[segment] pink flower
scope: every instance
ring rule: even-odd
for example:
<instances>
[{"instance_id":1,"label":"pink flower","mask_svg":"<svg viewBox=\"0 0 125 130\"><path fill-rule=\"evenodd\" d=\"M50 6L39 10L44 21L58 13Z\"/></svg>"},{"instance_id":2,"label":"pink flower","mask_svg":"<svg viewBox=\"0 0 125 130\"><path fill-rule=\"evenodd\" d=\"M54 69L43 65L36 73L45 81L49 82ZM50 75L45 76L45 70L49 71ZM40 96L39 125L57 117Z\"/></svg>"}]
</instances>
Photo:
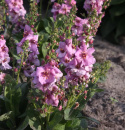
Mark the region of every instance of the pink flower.
<instances>
[{"instance_id":1,"label":"pink flower","mask_svg":"<svg viewBox=\"0 0 125 130\"><path fill-rule=\"evenodd\" d=\"M6 41L1 39L0 40L0 68L2 69L6 69L4 70L9 69L13 68L8 64L10 62L10 58L8 52L9 50L7 46L6 45Z\"/></svg>"},{"instance_id":2,"label":"pink flower","mask_svg":"<svg viewBox=\"0 0 125 130\"><path fill-rule=\"evenodd\" d=\"M104 0L86 0L84 4L85 11L86 10L89 14L90 11L94 11L95 10L97 12L97 17L98 15L98 14L102 14L102 7Z\"/></svg>"},{"instance_id":3,"label":"pink flower","mask_svg":"<svg viewBox=\"0 0 125 130\"><path fill-rule=\"evenodd\" d=\"M25 19L26 11L23 6L23 0L5 0L5 1L8 6L8 8L7 13L8 11L10 18L10 22L11 20L12 24L16 24L14 29L13 33L15 33L19 31L24 28L24 26L22 26L22 22L24 25L25 23ZM20 27L21 29L17 28L15 27ZM18 21L21 21L21 24L20 22Z\"/></svg>"},{"instance_id":4,"label":"pink flower","mask_svg":"<svg viewBox=\"0 0 125 130\"><path fill-rule=\"evenodd\" d=\"M57 54L58 52L58 57L61 58L63 58L66 54L66 43L64 42L60 42L59 45L59 47L56 51Z\"/></svg>"},{"instance_id":5,"label":"pink flower","mask_svg":"<svg viewBox=\"0 0 125 130\"><path fill-rule=\"evenodd\" d=\"M74 25L72 28L72 32L76 34L74 35L80 36L83 32L83 26L78 26Z\"/></svg>"},{"instance_id":6,"label":"pink flower","mask_svg":"<svg viewBox=\"0 0 125 130\"><path fill-rule=\"evenodd\" d=\"M72 6L76 5L76 1L74 0L64 0L65 3L71 6Z\"/></svg>"},{"instance_id":7,"label":"pink flower","mask_svg":"<svg viewBox=\"0 0 125 130\"><path fill-rule=\"evenodd\" d=\"M38 35L33 35L31 34L29 35L24 39L29 41L29 46L30 52L34 52L34 54L38 55L39 53L37 45L38 39Z\"/></svg>"},{"instance_id":8,"label":"pink flower","mask_svg":"<svg viewBox=\"0 0 125 130\"><path fill-rule=\"evenodd\" d=\"M72 57L74 55L75 51L75 49L73 47L72 43L72 39L68 39L64 42L60 42L59 45L59 47L56 51L57 54L58 52L58 57L60 58L64 58L67 53L67 56Z\"/></svg>"},{"instance_id":9,"label":"pink flower","mask_svg":"<svg viewBox=\"0 0 125 130\"><path fill-rule=\"evenodd\" d=\"M59 95L54 94L52 91L48 90L47 89L47 93L46 97L47 97L45 101L48 105L57 106L58 106L59 101L58 96Z\"/></svg>"},{"instance_id":10,"label":"pink flower","mask_svg":"<svg viewBox=\"0 0 125 130\"><path fill-rule=\"evenodd\" d=\"M86 73L86 71L83 65L82 61L78 61L78 59L74 59L70 62L69 67L71 70L69 70L73 73L75 73L75 75L81 77L85 75Z\"/></svg>"},{"instance_id":11,"label":"pink flower","mask_svg":"<svg viewBox=\"0 0 125 130\"><path fill-rule=\"evenodd\" d=\"M21 7L23 4L23 0L5 0L8 5L11 11L12 8L18 7Z\"/></svg>"},{"instance_id":12,"label":"pink flower","mask_svg":"<svg viewBox=\"0 0 125 130\"><path fill-rule=\"evenodd\" d=\"M28 60L31 64L32 62L35 66L39 66L40 64L40 62L37 55L33 52L34 53L30 53L28 57Z\"/></svg>"},{"instance_id":13,"label":"pink flower","mask_svg":"<svg viewBox=\"0 0 125 130\"><path fill-rule=\"evenodd\" d=\"M84 43L84 46L83 46L77 50L77 52L75 54L76 58L81 61L82 61L84 65L90 65L95 63L95 59L92 55L93 52L95 51L94 48L88 48L87 50L87 47Z\"/></svg>"},{"instance_id":14,"label":"pink flower","mask_svg":"<svg viewBox=\"0 0 125 130\"><path fill-rule=\"evenodd\" d=\"M27 77L33 77L31 76L32 74L35 70L35 66L33 65L31 65L27 63L25 67L24 68L24 75Z\"/></svg>"},{"instance_id":15,"label":"pink flower","mask_svg":"<svg viewBox=\"0 0 125 130\"><path fill-rule=\"evenodd\" d=\"M8 48L5 43L6 43L6 41L1 39L0 40L0 52L4 52L5 53L6 52L7 54L9 50L8 49Z\"/></svg>"},{"instance_id":16,"label":"pink flower","mask_svg":"<svg viewBox=\"0 0 125 130\"><path fill-rule=\"evenodd\" d=\"M65 14L70 13L70 11L71 7L66 4L62 4L60 9L59 10L60 15L61 14Z\"/></svg>"},{"instance_id":17,"label":"pink flower","mask_svg":"<svg viewBox=\"0 0 125 130\"><path fill-rule=\"evenodd\" d=\"M55 2L53 6L51 12L53 13L53 17L55 21L58 14L59 14L59 10L61 7L61 5Z\"/></svg>"},{"instance_id":18,"label":"pink flower","mask_svg":"<svg viewBox=\"0 0 125 130\"><path fill-rule=\"evenodd\" d=\"M55 0L51 0L51 2L55 2Z\"/></svg>"},{"instance_id":19,"label":"pink flower","mask_svg":"<svg viewBox=\"0 0 125 130\"><path fill-rule=\"evenodd\" d=\"M75 20L75 25L78 26L83 26L83 24L87 24L88 23L88 19L81 19L80 17L76 17Z\"/></svg>"},{"instance_id":20,"label":"pink flower","mask_svg":"<svg viewBox=\"0 0 125 130\"><path fill-rule=\"evenodd\" d=\"M67 54L62 58L60 59L61 63L62 63L66 66L68 66L69 62L70 64L71 59Z\"/></svg>"},{"instance_id":21,"label":"pink flower","mask_svg":"<svg viewBox=\"0 0 125 130\"><path fill-rule=\"evenodd\" d=\"M55 66L53 67L47 64L43 67L37 67L36 74L37 78L38 76L38 80L41 84L41 85L54 83L58 81L63 75L61 71L56 67Z\"/></svg>"},{"instance_id":22,"label":"pink flower","mask_svg":"<svg viewBox=\"0 0 125 130\"><path fill-rule=\"evenodd\" d=\"M57 3L54 3L53 7L51 11L53 13L58 13L58 12L61 7L61 5Z\"/></svg>"},{"instance_id":23,"label":"pink flower","mask_svg":"<svg viewBox=\"0 0 125 130\"><path fill-rule=\"evenodd\" d=\"M46 67L37 67L36 76L38 76L38 80L41 84L41 85L49 83L55 82L55 78L52 74L50 68L49 69L46 65Z\"/></svg>"},{"instance_id":24,"label":"pink flower","mask_svg":"<svg viewBox=\"0 0 125 130\"><path fill-rule=\"evenodd\" d=\"M33 35L33 33L34 33L29 25L25 25L24 31L24 35L25 37L29 35L29 34Z\"/></svg>"},{"instance_id":25,"label":"pink flower","mask_svg":"<svg viewBox=\"0 0 125 130\"><path fill-rule=\"evenodd\" d=\"M6 70L7 69L11 69L12 67L8 64L10 61L10 57L7 55L6 54L4 59L3 57L0 61L2 60L2 64L1 69Z\"/></svg>"}]
</instances>

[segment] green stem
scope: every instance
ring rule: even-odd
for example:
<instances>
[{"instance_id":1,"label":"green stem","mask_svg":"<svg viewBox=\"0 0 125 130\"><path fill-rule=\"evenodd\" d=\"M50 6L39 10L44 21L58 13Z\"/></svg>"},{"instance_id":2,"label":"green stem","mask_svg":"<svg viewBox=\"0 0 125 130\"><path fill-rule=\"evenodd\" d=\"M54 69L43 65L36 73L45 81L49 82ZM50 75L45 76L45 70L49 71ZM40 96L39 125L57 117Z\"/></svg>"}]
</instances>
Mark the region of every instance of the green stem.
<instances>
[{"instance_id":1,"label":"green stem","mask_svg":"<svg viewBox=\"0 0 125 130\"><path fill-rule=\"evenodd\" d=\"M48 113L47 118L47 122L49 122L50 118L50 113Z\"/></svg>"},{"instance_id":2,"label":"green stem","mask_svg":"<svg viewBox=\"0 0 125 130\"><path fill-rule=\"evenodd\" d=\"M42 14L42 0L40 0L40 14ZM41 18L42 20L42 15Z\"/></svg>"},{"instance_id":3,"label":"green stem","mask_svg":"<svg viewBox=\"0 0 125 130\"><path fill-rule=\"evenodd\" d=\"M18 84L20 72L22 67L24 56L24 52L22 55L20 67L18 72L17 79L17 84Z\"/></svg>"},{"instance_id":4,"label":"green stem","mask_svg":"<svg viewBox=\"0 0 125 130\"><path fill-rule=\"evenodd\" d=\"M47 8L45 15L46 18L48 11L51 1L49 0Z\"/></svg>"}]
</instances>

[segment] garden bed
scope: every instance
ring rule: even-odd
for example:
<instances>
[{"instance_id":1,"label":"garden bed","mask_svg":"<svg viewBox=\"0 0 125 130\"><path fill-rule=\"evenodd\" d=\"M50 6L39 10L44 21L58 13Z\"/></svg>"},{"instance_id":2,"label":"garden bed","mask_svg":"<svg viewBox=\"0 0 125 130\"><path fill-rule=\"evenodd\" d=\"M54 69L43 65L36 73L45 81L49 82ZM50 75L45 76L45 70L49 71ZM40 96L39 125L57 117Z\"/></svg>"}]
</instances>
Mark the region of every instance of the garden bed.
<instances>
[{"instance_id":1,"label":"garden bed","mask_svg":"<svg viewBox=\"0 0 125 130\"><path fill-rule=\"evenodd\" d=\"M115 46L115 45L101 40L101 38L97 37L94 44L95 46L96 51L95 55L98 62L102 62L104 60L110 60L111 62L111 67L108 73L107 74L107 78L105 82L99 84L99 87L104 89L104 92L98 93L89 101L85 111L84 111L87 115L96 119L100 121L100 124L98 125L92 124L91 127L93 127L99 130L124 130L125 126L125 47L120 45ZM117 101L112 102L111 98L113 98L117 100Z\"/></svg>"}]
</instances>

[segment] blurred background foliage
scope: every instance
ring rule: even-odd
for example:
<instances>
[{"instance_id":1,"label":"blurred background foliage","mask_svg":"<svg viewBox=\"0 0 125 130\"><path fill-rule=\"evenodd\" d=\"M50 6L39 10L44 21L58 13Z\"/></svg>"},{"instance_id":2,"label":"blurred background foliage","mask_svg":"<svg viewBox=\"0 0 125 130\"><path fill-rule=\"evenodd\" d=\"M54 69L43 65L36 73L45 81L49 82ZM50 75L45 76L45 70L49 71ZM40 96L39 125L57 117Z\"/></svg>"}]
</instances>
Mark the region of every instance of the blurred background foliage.
<instances>
[{"instance_id":1,"label":"blurred background foliage","mask_svg":"<svg viewBox=\"0 0 125 130\"><path fill-rule=\"evenodd\" d=\"M99 35L103 36L101 37L113 43L117 43L116 44L120 43L122 39L125 35L125 0L112 0L109 7L108 8L105 13L105 17L103 19L100 27L98 32L98 36ZM85 10L83 10L83 4L85 0L77 0L78 12L78 16L82 17L80 12L85 13Z\"/></svg>"},{"instance_id":2,"label":"blurred background foliage","mask_svg":"<svg viewBox=\"0 0 125 130\"><path fill-rule=\"evenodd\" d=\"M120 43L121 41L121 39L124 35L125 37L125 0L112 0L112 1L109 8L106 10L106 14L104 18L103 19L102 23L100 27L100 32L103 38L105 38L110 41L114 43Z\"/></svg>"}]
</instances>

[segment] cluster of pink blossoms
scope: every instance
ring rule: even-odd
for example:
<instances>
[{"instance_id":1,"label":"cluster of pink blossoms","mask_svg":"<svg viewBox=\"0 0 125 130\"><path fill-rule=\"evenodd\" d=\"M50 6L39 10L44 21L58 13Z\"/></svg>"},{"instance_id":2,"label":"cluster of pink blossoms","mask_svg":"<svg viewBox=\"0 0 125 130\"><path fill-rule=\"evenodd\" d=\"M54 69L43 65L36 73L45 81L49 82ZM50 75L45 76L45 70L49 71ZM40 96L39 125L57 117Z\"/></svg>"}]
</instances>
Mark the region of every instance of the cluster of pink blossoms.
<instances>
[{"instance_id":1,"label":"cluster of pink blossoms","mask_svg":"<svg viewBox=\"0 0 125 130\"><path fill-rule=\"evenodd\" d=\"M8 52L9 50L7 46L6 45L6 41L4 39L0 39L0 69L4 70L13 68L9 65L10 59Z\"/></svg>"},{"instance_id":2,"label":"cluster of pink blossoms","mask_svg":"<svg viewBox=\"0 0 125 130\"><path fill-rule=\"evenodd\" d=\"M56 63L53 59L51 62L52 63L49 63L43 66L39 67L37 67L36 73L35 71L32 75L34 78L33 83L34 83L36 88L41 89L45 96L45 101L48 105L57 106L58 106L59 100L59 95L57 94L59 90L60 90L56 84L60 81L60 79L63 75L63 73L56 67Z\"/></svg>"},{"instance_id":3,"label":"cluster of pink blossoms","mask_svg":"<svg viewBox=\"0 0 125 130\"><path fill-rule=\"evenodd\" d=\"M104 2L104 0L86 0L84 4L84 7L85 9L88 13L95 10L97 12L97 16L98 15L102 13L102 6Z\"/></svg>"},{"instance_id":4,"label":"cluster of pink blossoms","mask_svg":"<svg viewBox=\"0 0 125 130\"><path fill-rule=\"evenodd\" d=\"M91 27L87 18L85 19L81 19L81 18L76 16L75 21L74 19L74 24L71 29L73 33L77 36L77 39L78 41L86 43L86 39L87 37L90 42L92 38L90 35L90 33L89 35L87 31L91 28Z\"/></svg>"},{"instance_id":5,"label":"cluster of pink blossoms","mask_svg":"<svg viewBox=\"0 0 125 130\"><path fill-rule=\"evenodd\" d=\"M51 11L53 13L53 17L55 21L57 16L59 14L69 15L67 14L71 12L70 11L75 4L76 6L76 1L74 0L64 0L64 4L61 5L55 2Z\"/></svg>"},{"instance_id":6,"label":"cluster of pink blossoms","mask_svg":"<svg viewBox=\"0 0 125 130\"><path fill-rule=\"evenodd\" d=\"M31 26L25 25L24 32L24 36L22 40L21 39L20 43L17 43L17 52L18 54L22 54L24 52L23 47L24 45L25 47L25 42L28 41L28 46L27 50L24 51L28 51L29 55L28 53L28 57L25 64L24 68L24 72L25 76L30 77L31 77L31 75L35 69L35 66L39 66L40 64L39 59L38 61L38 57L37 55L39 54L38 47L38 35L34 35L34 34L31 28L29 27Z\"/></svg>"},{"instance_id":7,"label":"cluster of pink blossoms","mask_svg":"<svg viewBox=\"0 0 125 130\"><path fill-rule=\"evenodd\" d=\"M10 17L10 21L14 24L16 24L16 28L17 30L19 26L21 29L24 29L24 27L26 11L23 6L23 0L5 0L6 4L7 2L8 8L8 13Z\"/></svg>"},{"instance_id":8,"label":"cluster of pink blossoms","mask_svg":"<svg viewBox=\"0 0 125 130\"><path fill-rule=\"evenodd\" d=\"M58 55L58 59L59 58L61 63L66 66L65 70L67 74L65 77L66 77L65 88L68 88L69 82L72 85L79 85L77 84L82 83L86 81L90 78L90 74L89 74L92 70L93 64L95 63L95 59L92 55L93 52L95 51L94 48L88 48L88 46L84 43L79 47L74 48L72 44L72 39L68 39L64 42L60 42L59 44L59 48L56 51Z\"/></svg>"}]
</instances>

